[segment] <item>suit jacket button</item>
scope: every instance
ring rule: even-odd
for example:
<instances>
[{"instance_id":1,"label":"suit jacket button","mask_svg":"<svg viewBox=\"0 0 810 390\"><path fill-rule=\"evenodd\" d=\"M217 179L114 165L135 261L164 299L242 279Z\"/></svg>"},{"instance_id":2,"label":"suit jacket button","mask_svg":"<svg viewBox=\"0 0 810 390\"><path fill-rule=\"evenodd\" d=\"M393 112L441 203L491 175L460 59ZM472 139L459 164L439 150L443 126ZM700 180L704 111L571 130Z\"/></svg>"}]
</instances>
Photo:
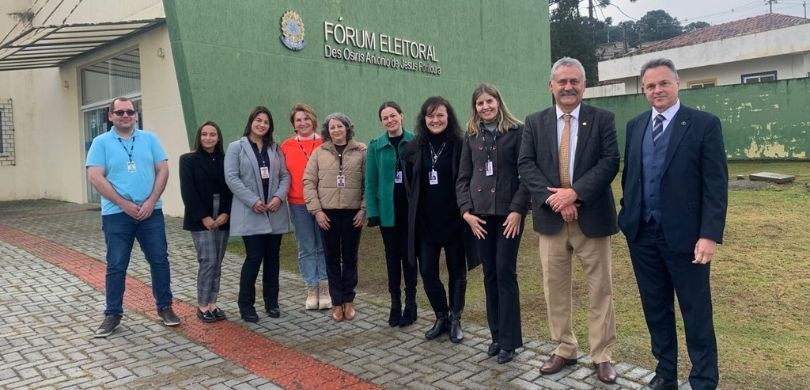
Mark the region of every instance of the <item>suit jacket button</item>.
<instances>
[{"instance_id":1,"label":"suit jacket button","mask_svg":"<svg viewBox=\"0 0 810 390\"><path fill-rule=\"evenodd\" d=\"M496 191L497 190L493 187L491 190L491 193L495 193Z\"/></svg>"},{"instance_id":2,"label":"suit jacket button","mask_svg":"<svg viewBox=\"0 0 810 390\"><path fill-rule=\"evenodd\" d=\"M479 167L479 172L483 172L483 167Z\"/></svg>"},{"instance_id":3,"label":"suit jacket button","mask_svg":"<svg viewBox=\"0 0 810 390\"><path fill-rule=\"evenodd\" d=\"M480 188L479 186L477 189L477 192L481 192L482 190L481 186Z\"/></svg>"}]
</instances>

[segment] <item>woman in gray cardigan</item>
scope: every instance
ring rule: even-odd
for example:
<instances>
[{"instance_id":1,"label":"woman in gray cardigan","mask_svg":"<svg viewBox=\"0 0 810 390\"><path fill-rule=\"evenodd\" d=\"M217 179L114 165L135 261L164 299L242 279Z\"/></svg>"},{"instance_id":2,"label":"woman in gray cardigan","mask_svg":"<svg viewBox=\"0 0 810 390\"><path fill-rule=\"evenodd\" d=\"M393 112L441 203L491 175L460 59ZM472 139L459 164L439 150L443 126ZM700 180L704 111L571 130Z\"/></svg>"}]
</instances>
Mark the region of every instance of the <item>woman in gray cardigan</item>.
<instances>
[{"instance_id":1,"label":"woman in gray cardigan","mask_svg":"<svg viewBox=\"0 0 810 390\"><path fill-rule=\"evenodd\" d=\"M228 146L224 163L226 183L233 193L230 235L242 236L247 254L241 270L238 303L241 318L248 322L257 322L259 318L254 307L255 299L255 284L260 267L264 264L262 281L265 309L270 317L277 318L281 315L278 304L279 280L279 253L282 234L289 232L289 212L285 202L290 184L290 177L279 147L272 141L273 121L270 111L262 105L254 109L249 117L242 137Z\"/></svg>"}]
</instances>

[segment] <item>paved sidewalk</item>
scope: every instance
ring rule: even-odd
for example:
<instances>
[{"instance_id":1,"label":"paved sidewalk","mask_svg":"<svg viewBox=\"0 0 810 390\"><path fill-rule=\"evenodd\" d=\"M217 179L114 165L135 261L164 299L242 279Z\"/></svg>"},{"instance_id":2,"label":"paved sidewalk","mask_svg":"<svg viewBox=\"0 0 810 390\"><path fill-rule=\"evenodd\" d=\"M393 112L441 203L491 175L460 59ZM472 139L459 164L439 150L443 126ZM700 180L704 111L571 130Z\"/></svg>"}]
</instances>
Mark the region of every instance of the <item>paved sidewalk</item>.
<instances>
[{"instance_id":1,"label":"paved sidewalk","mask_svg":"<svg viewBox=\"0 0 810 390\"><path fill-rule=\"evenodd\" d=\"M105 247L100 226L100 212L91 206L45 200L29 201L0 202L0 330L0 388L87 387L118 388L421 388L466 389L512 388L543 389L640 388L654 376L650 370L622 363L615 364L620 376L615 385L605 385L597 380L587 355L581 357L578 364L552 376L540 376L538 369L554 348L547 342L529 340L513 362L501 366L485 354L489 341L488 329L465 322L465 341L457 345L442 337L441 341L425 341L423 333L432 323L432 314L421 310L417 324L404 329L387 327L387 300L360 291L357 298L360 315L352 322L333 323L324 312L302 310L299 275L282 271L280 301L283 317L274 320L262 315L258 325L239 321L236 299L241 258L228 253L223 264L222 289L219 302L232 320L204 325L195 318L197 264L189 233L181 230L181 219L166 218L175 306L184 324L170 329L159 323L154 309L148 265L136 246L129 269L123 321L109 339L94 339L91 335L102 319Z\"/></svg>"}]
</instances>

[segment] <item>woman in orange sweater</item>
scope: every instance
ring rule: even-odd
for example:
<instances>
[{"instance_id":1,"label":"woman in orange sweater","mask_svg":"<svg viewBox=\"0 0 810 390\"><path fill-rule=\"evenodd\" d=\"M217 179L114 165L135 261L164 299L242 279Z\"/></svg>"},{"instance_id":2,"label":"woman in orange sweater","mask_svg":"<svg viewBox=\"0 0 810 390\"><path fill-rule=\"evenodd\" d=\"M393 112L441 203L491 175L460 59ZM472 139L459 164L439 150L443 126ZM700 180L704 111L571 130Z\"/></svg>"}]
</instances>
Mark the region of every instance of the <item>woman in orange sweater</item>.
<instances>
[{"instance_id":1,"label":"woman in orange sweater","mask_svg":"<svg viewBox=\"0 0 810 390\"><path fill-rule=\"evenodd\" d=\"M304 200L302 180L307 163L314 150L323 143L323 139L316 131L317 118L314 109L305 103L296 103L290 113L290 121L296 134L284 141L281 146L291 178L291 183L288 198L291 218L295 229L295 234L298 245L298 252L299 270L307 287L306 310L331 309L331 298L329 292L324 252L321 234L314 216L308 212Z\"/></svg>"}]
</instances>

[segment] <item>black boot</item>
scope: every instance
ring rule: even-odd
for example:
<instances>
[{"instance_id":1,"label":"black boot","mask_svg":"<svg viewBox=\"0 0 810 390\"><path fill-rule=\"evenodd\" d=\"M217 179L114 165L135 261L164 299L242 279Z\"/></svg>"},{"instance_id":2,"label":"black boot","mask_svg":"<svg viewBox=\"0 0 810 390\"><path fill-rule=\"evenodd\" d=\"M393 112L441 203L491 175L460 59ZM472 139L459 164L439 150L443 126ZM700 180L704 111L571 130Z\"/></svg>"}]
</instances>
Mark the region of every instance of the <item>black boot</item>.
<instances>
[{"instance_id":1,"label":"black boot","mask_svg":"<svg viewBox=\"0 0 810 390\"><path fill-rule=\"evenodd\" d=\"M416 292L414 288L413 290L406 289L406 294L404 310L402 315L399 321L399 326L402 327L407 326L412 324L416 321L417 315L417 306L415 300L415 296Z\"/></svg>"},{"instance_id":2,"label":"black boot","mask_svg":"<svg viewBox=\"0 0 810 390\"><path fill-rule=\"evenodd\" d=\"M463 334L461 323L460 313L450 313L450 328L449 337L451 342L456 343L460 343L463 339L464 335Z\"/></svg>"},{"instance_id":3,"label":"black boot","mask_svg":"<svg viewBox=\"0 0 810 390\"><path fill-rule=\"evenodd\" d=\"M425 333L426 340L432 340L436 338L442 334L448 331L448 318L447 313L442 313L436 312L436 320L432 328Z\"/></svg>"},{"instance_id":4,"label":"black boot","mask_svg":"<svg viewBox=\"0 0 810 390\"><path fill-rule=\"evenodd\" d=\"M400 292L398 291L395 293L391 293L391 306L389 314L388 322L389 326L394 327L398 326L400 324L402 316L402 309Z\"/></svg>"},{"instance_id":5,"label":"black boot","mask_svg":"<svg viewBox=\"0 0 810 390\"><path fill-rule=\"evenodd\" d=\"M452 289L453 293L452 293L450 321L450 341L454 343L460 343L463 339L464 336L462 331L461 318L465 304L466 286L466 280L458 280L453 282Z\"/></svg>"}]
</instances>

